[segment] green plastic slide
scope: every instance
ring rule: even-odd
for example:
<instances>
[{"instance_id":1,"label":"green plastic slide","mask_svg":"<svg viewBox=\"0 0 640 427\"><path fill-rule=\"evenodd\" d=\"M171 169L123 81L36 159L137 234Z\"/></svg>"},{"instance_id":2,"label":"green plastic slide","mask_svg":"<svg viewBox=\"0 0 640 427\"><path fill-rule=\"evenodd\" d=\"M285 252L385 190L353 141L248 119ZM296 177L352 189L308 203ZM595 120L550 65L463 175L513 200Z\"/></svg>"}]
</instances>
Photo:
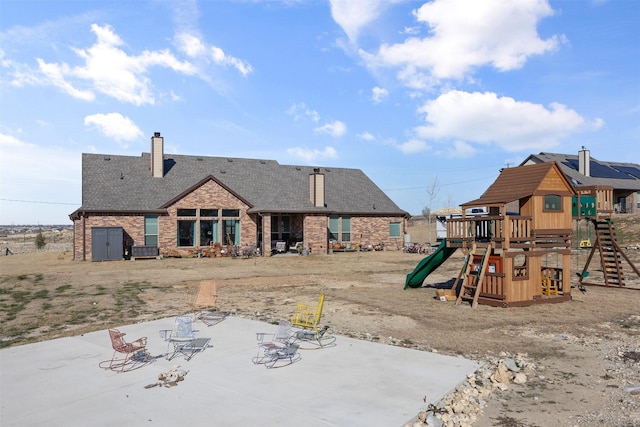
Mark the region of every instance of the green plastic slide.
<instances>
[{"instance_id":1,"label":"green plastic slide","mask_svg":"<svg viewBox=\"0 0 640 427\"><path fill-rule=\"evenodd\" d=\"M446 245L446 239L444 239L433 253L421 260L413 271L407 275L404 289L411 288L418 288L422 286L423 282L428 275L436 269L456 251L456 248L448 248Z\"/></svg>"}]
</instances>

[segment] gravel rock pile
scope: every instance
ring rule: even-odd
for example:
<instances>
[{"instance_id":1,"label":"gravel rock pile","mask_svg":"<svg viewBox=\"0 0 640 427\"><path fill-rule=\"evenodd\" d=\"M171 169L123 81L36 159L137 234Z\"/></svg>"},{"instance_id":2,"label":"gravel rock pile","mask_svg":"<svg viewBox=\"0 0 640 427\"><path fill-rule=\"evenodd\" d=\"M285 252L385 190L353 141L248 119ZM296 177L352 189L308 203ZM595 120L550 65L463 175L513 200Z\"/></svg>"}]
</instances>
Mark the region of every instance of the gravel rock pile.
<instances>
[{"instance_id":1,"label":"gravel rock pile","mask_svg":"<svg viewBox=\"0 0 640 427\"><path fill-rule=\"evenodd\" d=\"M510 384L525 384L529 375L533 375L535 367L532 363L526 360L526 355L520 354L513 356L503 352L500 355L487 361L474 373L468 375L467 379L452 392L435 404L429 404L425 409L419 413L415 419L405 425L405 427L422 427L426 426L443 427L472 427L492 395L498 391L508 389Z\"/></svg>"},{"instance_id":2,"label":"gravel rock pile","mask_svg":"<svg viewBox=\"0 0 640 427\"><path fill-rule=\"evenodd\" d=\"M522 391L541 384L555 385L559 381L552 367L535 364L524 354L512 355L504 352L495 357L490 358L451 393L435 404L430 404L404 427L471 427L476 423L491 399L502 401L510 401L512 405L519 405L513 399L514 394L526 394ZM631 338L625 334L613 333L605 337L599 336L583 336L579 337L568 334L550 335L548 339L566 341L594 352L604 374L593 372L591 377L593 384L583 384L587 387L598 385L607 390L599 398L596 406L585 405L584 412L565 419L565 425L574 427L603 426L629 427L640 426L640 342L635 336ZM633 316L626 321L631 324L640 324L640 316Z\"/></svg>"}]
</instances>

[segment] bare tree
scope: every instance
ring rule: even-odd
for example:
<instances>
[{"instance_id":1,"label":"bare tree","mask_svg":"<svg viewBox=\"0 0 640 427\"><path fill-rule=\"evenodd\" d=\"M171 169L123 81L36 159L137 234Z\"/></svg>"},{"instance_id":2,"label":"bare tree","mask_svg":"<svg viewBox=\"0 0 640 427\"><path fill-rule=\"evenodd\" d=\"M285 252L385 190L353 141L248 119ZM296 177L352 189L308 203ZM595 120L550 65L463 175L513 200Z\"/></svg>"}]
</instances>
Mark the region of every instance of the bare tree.
<instances>
[{"instance_id":1,"label":"bare tree","mask_svg":"<svg viewBox=\"0 0 640 427\"><path fill-rule=\"evenodd\" d=\"M428 226L428 232L429 244L432 244L432 211L433 203L440 189L438 182L438 178L436 175L427 188L426 192L428 197L428 204L423 210L423 215L427 210L428 214L426 214Z\"/></svg>"}]
</instances>

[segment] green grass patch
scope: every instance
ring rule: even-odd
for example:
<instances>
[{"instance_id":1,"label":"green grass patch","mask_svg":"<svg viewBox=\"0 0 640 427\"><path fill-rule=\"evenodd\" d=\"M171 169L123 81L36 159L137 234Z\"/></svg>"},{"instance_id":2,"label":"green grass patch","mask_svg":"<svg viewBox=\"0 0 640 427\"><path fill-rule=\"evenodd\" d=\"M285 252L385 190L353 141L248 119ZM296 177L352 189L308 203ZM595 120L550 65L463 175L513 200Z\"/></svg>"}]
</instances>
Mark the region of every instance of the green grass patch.
<instances>
[{"instance_id":1,"label":"green grass patch","mask_svg":"<svg viewBox=\"0 0 640 427\"><path fill-rule=\"evenodd\" d=\"M85 311L74 311L69 314L67 321L70 324L81 324L86 323L89 313Z\"/></svg>"},{"instance_id":2,"label":"green grass patch","mask_svg":"<svg viewBox=\"0 0 640 427\"><path fill-rule=\"evenodd\" d=\"M21 303L13 303L15 304L10 304L4 308L3 307L3 311L5 311L7 321L11 320L15 320L17 316L17 314L24 310L26 304L25 303L19 304Z\"/></svg>"},{"instance_id":3,"label":"green grass patch","mask_svg":"<svg viewBox=\"0 0 640 427\"><path fill-rule=\"evenodd\" d=\"M20 303L25 304L29 302L31 293L28 291L15 291L11 293L11 295L16 303Z\"/></svg>"},{"instance_id":4,"label":"green grass patch","mask_svg":"<svg viewBox=\"0 0 640 427\"><path fill-rule=\"evenodd\" d=\"M141 299L139 295L144 292L145 289L149 287L149 284L144 282L143 283L133 282L127 282L120 287L115 290L113 295L116 300L116 306L131 306L142 305L146 303Z\"/></svg>"},{"instance_id":5,"label":"green grass patch","mask_svg":"<svg viewBox=\"0 0 640 427\"><path fill-rule=\"evenodd\" d=\"M72 288L72 286L67 284L66 285L62 285L56 288L55 291L59 293L65 292L66 291Z\"/></svg>"},{"instance_id":6,"label":"green grass patch","mask_svg":"<svg viewBox=\"0 0 640 427\"><path fill-rule=\"evenodd\" d=\"M34 299L46 299L48 296L48 290L40 290L36 292L35 292L33 296Z\"/></svg>"}]
</instances>

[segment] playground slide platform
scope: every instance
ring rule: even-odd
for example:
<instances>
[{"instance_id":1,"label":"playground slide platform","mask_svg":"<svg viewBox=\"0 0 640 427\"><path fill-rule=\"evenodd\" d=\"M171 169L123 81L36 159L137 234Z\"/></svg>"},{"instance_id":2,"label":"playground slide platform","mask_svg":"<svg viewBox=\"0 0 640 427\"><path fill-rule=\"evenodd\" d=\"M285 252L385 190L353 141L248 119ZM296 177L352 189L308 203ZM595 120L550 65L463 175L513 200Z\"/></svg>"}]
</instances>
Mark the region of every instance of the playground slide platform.
<instances>
[{"instance_id":1,"label":"playground slide platform","mask_svg":"<svg viewBox=\"0 0 640 427\"><path fill-rule=\"evenodd\" d=\"M442 241L435 251L427 257L420 261L414 270L407 275L404 289L411 288L417 288L421 287L426 277L448 259L456 250L456 248L450 248L446 246L446 239L443 239Z\"/></svg>"}]
</instances>

